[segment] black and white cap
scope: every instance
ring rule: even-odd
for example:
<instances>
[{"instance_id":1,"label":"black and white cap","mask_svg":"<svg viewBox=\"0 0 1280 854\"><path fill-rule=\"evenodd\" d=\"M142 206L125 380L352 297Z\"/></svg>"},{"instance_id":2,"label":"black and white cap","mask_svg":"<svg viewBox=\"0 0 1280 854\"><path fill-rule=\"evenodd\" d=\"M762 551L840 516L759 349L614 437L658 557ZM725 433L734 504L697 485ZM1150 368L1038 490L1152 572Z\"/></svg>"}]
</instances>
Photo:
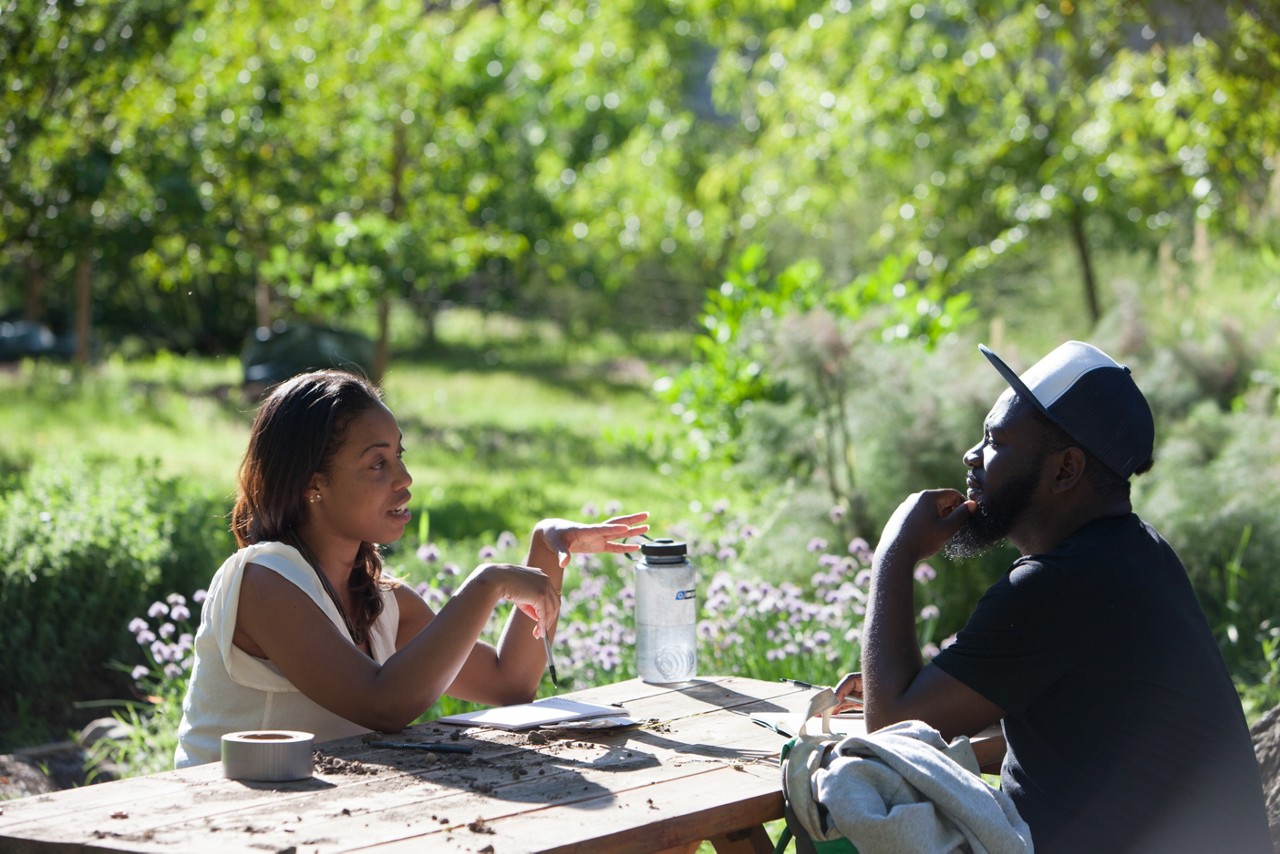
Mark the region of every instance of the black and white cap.
<instances>
[{"instance_id":1,"label":"black and white cap","mask_svg":"<svg viewBox=\"0 0 1280 854\"><path fill-rule=\"evenodd\" d=\"M1118 363L1097 347L1080 341L1069 341L1056 348L1020 376L984 345L979 345L980 350L1020 397L1031 402L1045 415L1116 474L1126 479L1151 460L1154 446L1154 422L1148 403L1132 378L1129 368Z\"/></svg>"}]
</instances>

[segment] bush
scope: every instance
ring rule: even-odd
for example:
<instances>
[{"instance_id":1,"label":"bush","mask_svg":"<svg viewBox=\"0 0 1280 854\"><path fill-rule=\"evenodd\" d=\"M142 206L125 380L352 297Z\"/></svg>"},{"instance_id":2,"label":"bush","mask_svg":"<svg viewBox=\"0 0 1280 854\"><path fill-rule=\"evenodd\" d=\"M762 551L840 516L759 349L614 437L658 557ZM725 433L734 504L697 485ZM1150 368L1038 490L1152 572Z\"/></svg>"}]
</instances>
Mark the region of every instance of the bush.
<instances>
[{"instance_id":1,"label":"bush","mask_svg":"<svg viewBox=\"0 0 1280 854\"><path fill-rule=\"evenodd\" d=\"M1275 556L1280 553L1280 527L1275 524L1275 508L1280 502L1280 439L1274 431L1274 404L1257 399L1228 412L1207 401L1195 407L1185 421L1172 427L1170 436L1160 447L1155 470L1137 482L1136 503L1143 515L1164 534L1181 556L1232 669L1260 676L1265 662L1259 631L1265 621L1274 619L1280 604L1280 575L1275 572Z\"/></svg>"},{"instance_id":2,"label":"bush","mask_svg":"<svg viewBox=\"0 0 1280 854\"><path fill-rule=\"evenodd\" d=\"M797 565L795 543L816 536L850 539L859 536L875 544L885 522L903 499L922 488L943 487L963 488L965 470L961 454L981 438L983 419L1002 388L1000 377L985 364L972 341L950 339L932 347L910 343L885 344L876 337L846 333L848 368L840 421L834 423L801 402L817 395L806 390L799 371L785 371L797 396L785 404L761 403L752 408L744 423L744 455L738 472L761 484L785 484L769 492L770 517L762 523L762 541L755 558L775 570L786 566L785 576L805 571L803 562ZM937 559L939 575L935 591L946 634L956 631L982 591L1001 574L1011 555L1003 550L961 563ZM785 346L793 340L799 350L811 336L784 337L776 358L783 364L796 358ZM843 431L838 454L824 452L830 432Z\"/></svg>"},{"instance_id":3,"label":"bush","mask_svg":"<svg viewBox=\"0 0 1280 854\"><path fill-rule=\"evenodd\" d=\"M112 696L123 689L123 681L106 664L111 661L136 662L140 656L127 630L128 622L165 591L200 587L231 547L218 504L158 472L154 462L75 458L46 458L25 473L10 475L0 494L0 614L0 683L7 687L0 699L0 719L9 727L18 717L41 720L51 726L66 725L73 702Z\"/></svg>"},{"instance_id":4,"label":"bush","mask_svg":"<svg viewBox=\"0 0 1280 854\"><path fill-rule=\"evenodd\" d=\"M754 558L795 578L795 543L815 535L861 536L874 543L884 522L904 497L922 487L963 487L962 453L981 438L981 421L1005 385L978 354L973 341L946 340L934 348L901 343L890 346L849 326L842 331L841 346L825 348L843 361L843 422L833 425L811 401L824 398L818 382L794 366L816 363L814 342L837 340L810 322L798 334L778 336L772 372L787 378L792 397L784 402L759 401L744 415L741 471L755 484L785 484L768 493L772 514L762 526L762 540L780 545L757 547ZM1272 569L1273 556L1280 553L1280 530L1273 510L1280 502L1280 438L1271 427L1276 411L1276 385L1258 367L1258 349L1226 326L1195 341L1151 342L1132 356L1108 340L1101 345L1132 366L1151 403L1157 422L1156 468L1134 482L1134 508L1166 537L1179 553L1234 674L1254 680L1270 672L1264 642L1280 603L1280 577ZM1008 548L955 564L938 557L939 577L934 594L943 614L941 631L955 632L980 595L1002 572L1015 554ZM837 428L843 435L837 455L824 451ZM827 526L814 511L824 504L837 511ZM1028 365L1039 355L1012 353L1012 363Z\"/></svg>"}]
</instances>

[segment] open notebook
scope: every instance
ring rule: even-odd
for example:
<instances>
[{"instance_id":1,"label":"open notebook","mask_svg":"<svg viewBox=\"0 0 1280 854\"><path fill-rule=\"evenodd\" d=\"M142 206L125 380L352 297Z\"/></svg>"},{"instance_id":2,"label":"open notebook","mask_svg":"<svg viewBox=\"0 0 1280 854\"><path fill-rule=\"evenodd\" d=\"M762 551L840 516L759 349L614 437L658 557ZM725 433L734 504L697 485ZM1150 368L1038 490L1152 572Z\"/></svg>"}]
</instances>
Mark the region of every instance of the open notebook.
<instances>
[{"instance_id":1,"label":"open notebook","mask_svg":"<svg viewBox=\"0 0 1280 854\"><path fill-rule=\"evenodd\" d=\"M447 716L437 719L435 723L490 727L508 730L521 730L544 726L555 726L570 722L612 716L626 716L626 710L618 706L596 704L562 697L548 697L529 703L498 707Z\"/></svg>"}]
</instances>

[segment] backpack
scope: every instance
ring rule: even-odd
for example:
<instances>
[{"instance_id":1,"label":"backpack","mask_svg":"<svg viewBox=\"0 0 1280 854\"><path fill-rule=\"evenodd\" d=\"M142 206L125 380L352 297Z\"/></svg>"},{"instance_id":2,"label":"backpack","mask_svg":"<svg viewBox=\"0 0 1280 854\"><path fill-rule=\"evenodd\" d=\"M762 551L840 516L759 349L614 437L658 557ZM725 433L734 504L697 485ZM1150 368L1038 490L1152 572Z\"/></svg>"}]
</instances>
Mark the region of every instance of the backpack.
<instances>
[{"instance_id":1,"label":"backpack","mask_svg":"<svg viewBox=\"0 0 1280 854\"><path fill-rule=\"evenodd\" d=\"M824 832L818 806L813 799L810 784L814 771L820 766L827 751L845 736L831 733L830 723L831 711L837 704L834 693L827 687L814 694L796 736L785 744L781 752L781 769L784 804L785 826L775 848L775 854L783 854L793 840L797 854L857 854L857 849L851 842L832 830ZM808 721L818 714L822 715L822 732L814 735L808 732Z\"/></svg>"},{"instance_id":2,"label":"backpack","mask_svg":"<svg viewBox=\"0 0 1280 854\"><path fill-rule=\"evenodd\" d=\"M884 851L949 851L975 850L1027 854L1033 850L1030 830L1007 795L983 781L970 739L962 735L946 743L936 729L919 720L902 721L867 735L832 734L829 720L836 701L831 689L822 689L810 699L810 707L795 736L782 750L781 770L786 825L774 853L782 854L794 839L797 854L847 854L859 850L844 832L859 840L864 849ZM808 733L808 720L821 713L822 733Z\"/></svg>"}]
</instances>

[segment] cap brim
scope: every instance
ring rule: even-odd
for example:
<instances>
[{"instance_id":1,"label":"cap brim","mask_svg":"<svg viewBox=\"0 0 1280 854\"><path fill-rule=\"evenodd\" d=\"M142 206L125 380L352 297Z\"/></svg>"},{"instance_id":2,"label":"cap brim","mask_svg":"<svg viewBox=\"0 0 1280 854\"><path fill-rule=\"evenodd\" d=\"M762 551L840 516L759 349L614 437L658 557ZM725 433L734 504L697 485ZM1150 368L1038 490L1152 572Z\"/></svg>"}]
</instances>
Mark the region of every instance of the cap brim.
<instances>
[{"instance_id":1,"label":"cap brim","mask_svg":"<svg viewBox=\"0 0 1280 854\"><path fill-rule=\"evenodd\" d=\"M983 344L978 344L980 351L1003 377L1014 392L1022 399L1033 404L1038 410L1052 421L1057 422L1052 417L1045 406L1031 391L1013 370L992 351Z\"/></svg>"}]
</instances>

